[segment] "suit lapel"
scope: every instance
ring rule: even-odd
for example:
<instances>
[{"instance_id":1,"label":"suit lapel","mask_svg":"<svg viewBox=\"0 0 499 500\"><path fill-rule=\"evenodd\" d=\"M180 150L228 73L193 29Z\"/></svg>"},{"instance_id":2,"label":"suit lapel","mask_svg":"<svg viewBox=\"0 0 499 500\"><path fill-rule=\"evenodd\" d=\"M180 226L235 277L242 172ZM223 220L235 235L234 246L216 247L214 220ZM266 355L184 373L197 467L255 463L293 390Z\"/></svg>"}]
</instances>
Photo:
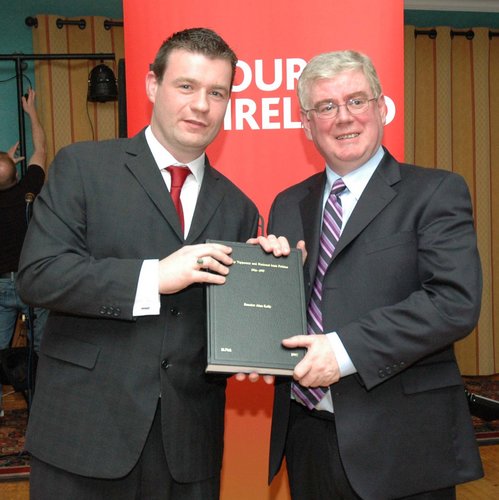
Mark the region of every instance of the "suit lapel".
<instances>
[{"instance_id":1,"label":"suit lapel","mask_svg":"<svg viewBox=\"0 0 499 500\"><path fill-rule=\"evenodd\" d=\"M391 201L396 195L396 191L391 187L396 183L400 181L400 171L398 162L385 150L385 155L369 181L345 226L337 245L333 256L333 260L339 255L346 246L364 230L367 226Z\"/></svg>"},{"instance_id":2,"label":"suit lapel","mask_svg":"<svg viewBox=\"0 0 499 500\"><path fill-rule=\"evenodd\" d=\"M175 232L180 239L184 240L176 210L170 195L146 141L144 131L142 131L127 142L126 151L128 155L125 166L131 173L146 192L153 203Z\"/></svg>"},{"instance_id":3,"label":"suit lapel","mask_svg":"<svg viewBox=\"0 0 499 500\"><path fill-rule=\"evenodd\" d=\"M205 168L202 185L199 193L193 218L186 242L190 244L196 241L205 229L211 219L222 201L224 193L219 182L220 177L218 172L210 166L208 158L206 156Z\"/></svg>"},{"instance_id":4,"label":"suit lapel","mask_svg":"<svg viewBox=\"0 0 499 500\"><path fill-rule=\"evenodd\" d=\"M307 246L307 255L306 266L311 282L314 278L318 259L321 228L322 210L322 204L324 188L326 180L325 172L321 175L317 175L310 187L310 192L300 201L300 209L302 217L304 235Z\"/></svg>"}]
</instances>

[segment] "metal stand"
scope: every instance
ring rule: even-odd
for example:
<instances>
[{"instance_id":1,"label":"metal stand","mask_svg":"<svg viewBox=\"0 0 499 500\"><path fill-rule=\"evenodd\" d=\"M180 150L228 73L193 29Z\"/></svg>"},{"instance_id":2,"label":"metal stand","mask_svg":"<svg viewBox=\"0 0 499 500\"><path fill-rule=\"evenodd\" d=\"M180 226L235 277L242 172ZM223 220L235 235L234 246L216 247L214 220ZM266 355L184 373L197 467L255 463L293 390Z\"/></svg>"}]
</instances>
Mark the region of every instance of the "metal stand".
<instances>
[{"instance_id":1,"label":"metal stand","mask_svg":"<svg viewBox=\"0 0 499 500\"><path fill-rule=\"evenodd\" d=\"M18 119L19 125L19 140L20 156L26 157L25 122L21 99L24 92L22 85L24 67L23 62L30 60L70 60L74 59L87 60L114 60L116 54L112 53L64 54L29 54L16 53L12 54L0 54L0 60L10 60L15 62L17 90ZM23 177L27 169L26 159L21 162L21 173Z\"/></svg>"},{"instance_id":2,"label":"metal stand","mask_svg":"<svg viewBox=\"0 0 499 500\"><path fill-rule=\"evenodd\" d=\"M28 325L27 332L27 343L28 347L27 360L27 387L25 397L27 404L27 410L29 416L35 387L35 382L37 362L37 355L34 349L34 323L35 317L34 308L30 305L28 305L28 316L27 321ZM32 216L32 200L26 200L26 228L28 226Z\"/></svg>"}]
</instances>

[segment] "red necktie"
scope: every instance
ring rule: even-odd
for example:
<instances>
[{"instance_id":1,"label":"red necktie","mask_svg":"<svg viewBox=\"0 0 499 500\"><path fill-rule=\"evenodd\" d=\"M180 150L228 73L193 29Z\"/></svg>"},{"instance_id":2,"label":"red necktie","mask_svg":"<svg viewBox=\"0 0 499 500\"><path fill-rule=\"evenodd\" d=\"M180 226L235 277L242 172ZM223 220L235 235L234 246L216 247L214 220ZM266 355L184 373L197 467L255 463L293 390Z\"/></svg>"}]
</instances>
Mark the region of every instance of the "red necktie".
<instances>
[{"instance_id":1,"label":"red necktie","mask_svg":"<svg viewBox=\"0 0 499 500\"><path fill-rule=\"evenodd\" d=\"M181 190L187 176L191 173L189 167L175 166L170 166L166 168L171 173L171 188L170 192L173 202L178 214L182 230L184 230L184 221L183 210L181 202L180 197Z\"/></svg>"}]
</instances>

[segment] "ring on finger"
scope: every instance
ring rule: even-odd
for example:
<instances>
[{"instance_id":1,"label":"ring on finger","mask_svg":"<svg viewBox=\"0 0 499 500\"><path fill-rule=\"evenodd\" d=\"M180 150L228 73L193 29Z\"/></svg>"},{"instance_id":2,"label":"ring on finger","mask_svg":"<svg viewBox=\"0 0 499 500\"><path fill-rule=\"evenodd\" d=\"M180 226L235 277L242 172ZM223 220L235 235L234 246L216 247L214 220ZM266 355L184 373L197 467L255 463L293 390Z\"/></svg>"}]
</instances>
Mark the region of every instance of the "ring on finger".
<instances>
[{"instance_id":1,"label":"ring on finger","mask_svg":"<svg viewBox=\"0 0 499 500\"><path fill-rule=\"evenodd\" d=\"M196 263L201 266L205 263L204 262L203 258L198 258L196 262Z\"/></svg>"}]
</instances>

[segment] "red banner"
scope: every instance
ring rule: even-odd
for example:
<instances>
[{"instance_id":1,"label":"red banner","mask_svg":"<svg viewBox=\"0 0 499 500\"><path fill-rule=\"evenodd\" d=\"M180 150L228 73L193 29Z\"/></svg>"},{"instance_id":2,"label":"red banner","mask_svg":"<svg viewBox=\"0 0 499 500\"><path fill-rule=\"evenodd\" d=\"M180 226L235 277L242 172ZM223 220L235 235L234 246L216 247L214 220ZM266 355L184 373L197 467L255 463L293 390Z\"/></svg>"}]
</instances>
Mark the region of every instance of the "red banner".
<instances>
[{"instance_id":1,"label":"red banner","mask_svg":"<svg viewBox=\"0 0 499 500\"><path fill-rule=\"evenodd\" d=\"M222 0L178 2L163 0L124 0L126 72L129 135L133 135L149 122L151 109L145 94L144 78L159 46L172 32L198 26L211 28L218 32L236 52L240 60L233 91L222 132L208 150L210 161L253 199L266 220L271 201L279 191L324 168L324 162L301 130L296 89L297 78L307 61L318 53L335 50L352 49L367 53L373 60L388 100L389 113L384 142L397 159L403 159L403 0L341 2L277 0L244 2ZM288 499L290 494L283 474L269 488L266 484L269 426L271 409L272 389L262 384L237 383L231 380L228 391L225 456L222 483L222 500Z\"/></svg>"}]
</instances>

